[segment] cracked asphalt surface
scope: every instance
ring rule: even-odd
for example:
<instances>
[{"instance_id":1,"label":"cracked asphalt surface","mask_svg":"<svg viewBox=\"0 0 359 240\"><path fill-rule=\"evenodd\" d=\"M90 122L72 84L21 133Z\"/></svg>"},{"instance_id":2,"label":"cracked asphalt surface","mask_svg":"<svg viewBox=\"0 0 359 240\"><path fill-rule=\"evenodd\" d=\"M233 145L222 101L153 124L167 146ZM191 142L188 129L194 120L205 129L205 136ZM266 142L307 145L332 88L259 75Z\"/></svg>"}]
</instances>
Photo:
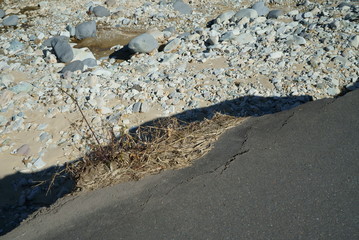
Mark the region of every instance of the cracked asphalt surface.
<instances>
[{"instance_id":1,"label":"cracked asphalt surface","mask_svg":"<svg viewBox=\"0 0 359 240\"><path fill-rule=\"evenodd\" d=\"M359 239L359 198L358 193L359 171L359 91L355 91L337 99L328 99L308 103L288 111L251 119L225 133L210 153L198 161L191 167L175 171L166 171L160 174L148 177L138 182L131 182L80 195L79 197L60 200L56 205L3 237L6 239L209 239Z\"/></svg>"}]
</instances>

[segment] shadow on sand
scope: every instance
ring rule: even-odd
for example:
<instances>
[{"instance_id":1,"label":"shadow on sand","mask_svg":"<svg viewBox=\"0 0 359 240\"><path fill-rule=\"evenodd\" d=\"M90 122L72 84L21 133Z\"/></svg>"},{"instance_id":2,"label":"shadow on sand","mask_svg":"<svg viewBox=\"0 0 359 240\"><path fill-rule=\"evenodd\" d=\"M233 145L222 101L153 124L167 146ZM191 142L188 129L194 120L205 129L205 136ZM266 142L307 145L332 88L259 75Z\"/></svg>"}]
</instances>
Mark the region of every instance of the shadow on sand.
<instances>
[{"instance_id":1,"label":"shadow on sand","mask_svg":"<svg viewBox=\"0 0 359 240\"><path fill-rule=\"evenodd\" d=\"M66 175L59 175L53 183L53 186L47 194L48 187L51 182L51 176L62 170L61 167L53 167L34 173L27 174L18 172L0 179L0 236L5 234L18 226L22 221L41 208L47 207L63 196L74 191L74 182ZM308 96L272 97L245 96L237 99L225 101L208 107L188 110L173 116L178 119L186 122L201 121L205 119L210 119L217 112L228 115L241 117L258 116L287 110L304 103L312 100L312 97ZM146 126L155 124L158 119L144 124Z\"/></svg>"}]
</instances>

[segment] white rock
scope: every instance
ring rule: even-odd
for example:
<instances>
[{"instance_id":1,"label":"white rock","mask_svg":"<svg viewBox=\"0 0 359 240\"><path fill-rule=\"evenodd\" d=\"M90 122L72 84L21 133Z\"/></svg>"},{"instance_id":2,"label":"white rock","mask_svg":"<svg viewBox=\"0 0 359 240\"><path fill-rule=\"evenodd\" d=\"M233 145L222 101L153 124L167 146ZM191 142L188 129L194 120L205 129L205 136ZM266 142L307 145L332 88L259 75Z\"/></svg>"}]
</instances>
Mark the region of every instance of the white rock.
<instances>
[{"instance_id":1,"label":"white rock","mask_svg":"<svg viewBox=\"0 0 359 240\"><path fill-rule=\"evenodd\" d=\"M93 75L100 76L110 77L112 74L112 72L104 69L102 68L98 68L91 72Z\"/></svg>"},{"instance_id":2,"label":"white rock","mask_svg":"<svg viewBox=\"0 0 359 240\"><path fill-rule=\"evenodd\" d=\"M96 59L92 52L87 48L83 48L77 49L78 48L73 48L74 57L72 61L78 60L82 61L88 58Z\"/></svg>"},{"instance_id":3,"label":"white rock","mask_svg":"<svg viewBox=\"0 0 359 240\"><path fill-rule=\"evenodd\" d=\"M354 37L350 40L349 44L351 44L349 45L355 48L358 48L359 44L359 36L358 35Z\"/></svg>"},{"instance_id":4,"label":"white rock","mask_svg":"<svg viewBox=\"0 0 359 240\"><path fill-rule=\"evenodd\" d=\"M283 52L279 51L275 52L274 52L269 55L269 58L272 59L277 59L282 57L283 56Z\"/></svg>"}]
</instances>

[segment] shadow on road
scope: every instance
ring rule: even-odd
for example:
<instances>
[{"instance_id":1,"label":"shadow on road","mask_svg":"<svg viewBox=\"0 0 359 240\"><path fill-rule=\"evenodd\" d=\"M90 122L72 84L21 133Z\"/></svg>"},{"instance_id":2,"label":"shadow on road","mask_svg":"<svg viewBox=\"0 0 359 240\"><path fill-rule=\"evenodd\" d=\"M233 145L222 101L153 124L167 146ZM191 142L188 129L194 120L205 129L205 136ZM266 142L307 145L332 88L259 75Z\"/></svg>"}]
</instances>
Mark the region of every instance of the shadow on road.
<instances>
[{"instance_id":1,"label":"shadow on road","mask_svg":"<svg viewBox=\"0 0 359 240\"><path fill-rule=\"evenodd\" d=\"M34 173L27 174L18 172L0 179L0 236L5 234L18 226L22 221L41 208L47 207L63 196L74 191L74 183L70 178L63 174L59 174L55 181L51 183L51 176L63 170L61 167L53 167ZM175 118L186 122L201 121L205 119L209 119L216 113L220 113L228 115L242 117L255 116L259 116L287 110L312 100L312 97L308 96L271 97L246 96L232 100L228 100L208 107L190 110L174 115ZM144 126L156 124L156 120L145 123ZM50 183L54 186L47 192Z\"/></svg>"}]
</instances>

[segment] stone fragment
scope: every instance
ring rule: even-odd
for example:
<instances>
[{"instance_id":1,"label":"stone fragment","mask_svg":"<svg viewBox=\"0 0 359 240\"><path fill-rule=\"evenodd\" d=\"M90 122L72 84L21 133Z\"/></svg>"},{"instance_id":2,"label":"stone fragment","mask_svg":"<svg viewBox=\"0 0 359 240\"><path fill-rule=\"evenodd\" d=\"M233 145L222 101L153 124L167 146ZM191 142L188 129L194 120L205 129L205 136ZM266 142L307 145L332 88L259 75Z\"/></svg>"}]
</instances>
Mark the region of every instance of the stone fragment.
<instances>
[{"instance_id":1,"label":"stone fragment","mask_svg":"<svg viewBox=\"0 0 359 240\"><path fill-rule=\"evenodd\" d=\"M179 38L176 38L172 40L165 46L163 51L167 53L170 52L174 51L174 50L178 49L179 45L180 47L181 41Z\"/></svg>"},{"instance_id":2,"label":"stone fragment","mask_svg":"<svg viewBox=\"0 0 359 240\"><path fill-rule=\"evenodd\" d=\"M248 19L253 19L258 17L258 15L257 11L256 11L252 9L242 9L240 10L234 15L232 19L235 20L240 20L245 17L250 18Z\"/></svg>"},{"instance_id":3,"label":"stone fragment","mask_svg":"<svg viewBox=\"0 0 359 240\"><path fill-rule=\"evenodd\" d=\"M230 20L236 13L235 11L231 10L229 11L227 11L223 13L216 18L216 22L219 23L224 23Z\"/></svg>"},{"instance_id":4,"label":"stone fragment","mask_svg":"<svg viewBox=\"0 0 359 240\"><path fill-rule=\"evenodd\" d=\"M31 150L29 145L27 144L25 144L19 147L19 148L15 150L15 154L24 156L28 156L30 154Z\"/></svg>"},{"instance_id":5,"label":"stone fragment","mask_svg":"<svg viewBox=\"0 0 359 240\"><path fill-rule=\"evenodd\" d=\"M23 92L27 93L28 92L29 92L33 89L33 85L27 82L20 82L20 83L9 89L11 91L17 94Z\"/></svg>"},{"instance_id":6,"label":"stone fragment","mask_svg":"<svg viewBox=\"0 0 359 240\"><path fill-rule=\"evenodd\" d=\"M276 19L281 16L283 15L283 11L281 10L273 10L269 12L267 16L268 19Z\"/></svg>"},{"instance_id":7,"label":"stone fragment","mask_svg":"<svg viewBox=\"0 0 359 240\"><path fill-rule=\"evenodd\" d=\"M295 35L291 36L288 36L287 39L286 43L289 45L293 44L296 45L304 45L306 44L306 40L302 37L300 36Z\"/></svg>"},{"instance_id":8,"label":"stone fragment","mask_svg":"<svg viewBox=\"0 0 359 240\"><path fill-rule=\"evenodd\" d=\"M3 20L2 24L5 26L15 26L19 23L18 22L19 19L17 15L12 15L8 17Z\"/></svg>"},{"instance_id":9,"label":"stone fragment","mask_svg":"<svg viewBox=\"0 0 359 240\"><path fill-rule=\"evenodd\" d=\"M83 62L84 65L91 68L92 67L93 67L97 66L97 62L96 59L90 58L86 58L88 59L84 59Z\"/></svg>"},{"instance_id":10,"label":"stone fragment","mask_svg":"<svg viewBox=\"0 0 359 240\"><path fill-rule=\"evenodd\" d=\"M2 85L6 87L7 87L13 82L14 82L15 79L13 75L11 74L0 74L0 86Z\"/></svg>"},{"instance_id":11,"label":"stone fragment","mask_svg":"<svg viewBox=\"0 0 359 240\"><path fill-rule=\"evenodd\" d=\"M235 41L241 44L244 44L253 43L257 40L249 33L244 33L242 34L241 34L235 38Z\"/></svg>"},{"instance_id":12,"label":"stone fragment","mask_svg":"<svg viewBox=\"0 0 359 240\"><path fill-rule=\"evenodd\" d=\"M269 55L269 58L272 59L277 59L282 57L283 56L283 52L279 51L275 52L274 52Z\"/></svg>"},{"instance_id":13,"label":"stone fragment","mask_svg":"<svg viewBox=\"0 0 359 240\"><path fill-rule=\"evenodd\" d=\"M352 37L349 42L350 46L355 47L353 48L358 48L359 44L359 36L357 35L353 37Z\"/></svg>"},{"instance_id":14,"label":"stone fragment","mask_svg":"<svg viewBox=\"0 0 359 240\"><path fill-rule=\"evenodd\" d=\"M22 50L24 48L24 44L21 42L15 39L14 41L13 39L10 43L10 45L8 49L9 52L12 53Z\"/></svg>"},{"instance_id":15,"label":"stone fragment","mask_svg":"<svg viewBox=\"0 0 359 240\"><path fill-rule=\"evenodd\" d=\"M0 18L3 18L5 15L5 11L2 9L0 9Z\"/></svg>"},{"instance_id":16,"label":"stone fragment","mask_svg":"<svg viewBox=\"0 0 359 240\"><path fill-rule=\"evenodd\" d=\"M65 66L60 72L61 73L72 72L79 71L83 71L84 67L84 63L82 61L78 60L74 61Z\"/></svg>"},{"instance_id":17,"label":"stone fragment","mask_svg":"<svg viewBox=\"0 0 359 240\"><path fill-rule=\"evenodd\" d=\"M135 113L141 112L140 111L142 103L141 102L137 102L133 105L132 112Z\"/></svg>"},{"instance_id":18,"label":"stone fragment","mask_svg":"<svg viewBox=\"0 0 359 240\"><path fill-rule=\"evenodd\" d=\"M5 126L6 125L8 121L6 117L1 115L0 116L0 126Z\"/></svg>"},{"instance_id":19,"label":"stone fragment","mask_svg":"<svg viewBox=\"0 0 359 240\"><path fill-rule=\"evenodd\" d=\"M105 3L108 7L114 7L116 4L117 3L116 0L106 0Z\"/></svg>"},{"instance_id":20,"label":"stone fragment","mask_svg":"<svg viewBox=\"0 0 359 240\"><path fill-rule=\"evenodd\" d=\"M174 10L175 10L181 13L182 14L191 14L193 10L192 11L192 7L188 4L184 2L181 0L176 0L173 2L173 6Z\"/></svg>"},{"instance_id":21,"label":"stone fragment","mask_svg":"<svg viewBox=\"0 0 359 240\"><path fill-rule=\"evenodd\" d=\"M141 105L140 111L141 113L145 113L149 111L149 107L147 103L145 102L144 101Z\"/></svg>"},{"instance_id":22,"label":"stone fragment","mask_svg":"<svg viewBox=\"0 0 359 240\"><path fill-rule=\"evenodd\" d=\"M46 164L42 159L41 157L34 159L32 163L32 167L36 169L37 170L42 169L45 165L46 167Z\"/></svg>"}]
</instances>

